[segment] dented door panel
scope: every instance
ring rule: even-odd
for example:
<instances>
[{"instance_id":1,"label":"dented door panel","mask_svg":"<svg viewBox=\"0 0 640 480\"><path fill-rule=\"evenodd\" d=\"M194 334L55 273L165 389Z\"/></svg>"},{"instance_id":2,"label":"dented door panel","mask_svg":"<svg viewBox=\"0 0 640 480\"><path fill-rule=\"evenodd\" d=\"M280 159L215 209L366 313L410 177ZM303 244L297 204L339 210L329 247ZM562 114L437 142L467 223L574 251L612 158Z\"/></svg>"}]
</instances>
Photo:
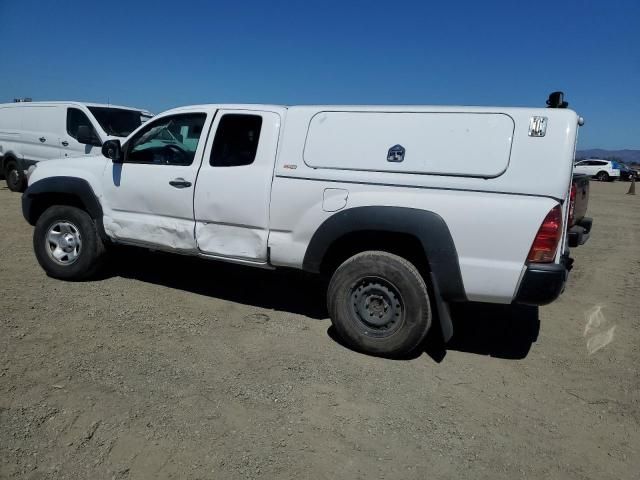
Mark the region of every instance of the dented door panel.
<instances>
[{"instance_id":1,"label":"dented door panel","mask_svg":"<svg viewBox=\"0 0 640 480\"><path fill-rule=\"evenodd\" d=\"M271 189L281 118L278 113L266 111L220 110L216 116L197 181L194 202L197 247L202 254L259 262L267 262L267 246L269 230L269 210ZM238 134L253 136L259 134L258 142L250 158L241 159L242 165L233 165L234 160L222 161L218 166L212 158L212 153L221 122L225 122L225 116L261 116L259 131L250 128ZM229 140L231 144L239 139L234 137Z\"/></svg>"}]
</instances>

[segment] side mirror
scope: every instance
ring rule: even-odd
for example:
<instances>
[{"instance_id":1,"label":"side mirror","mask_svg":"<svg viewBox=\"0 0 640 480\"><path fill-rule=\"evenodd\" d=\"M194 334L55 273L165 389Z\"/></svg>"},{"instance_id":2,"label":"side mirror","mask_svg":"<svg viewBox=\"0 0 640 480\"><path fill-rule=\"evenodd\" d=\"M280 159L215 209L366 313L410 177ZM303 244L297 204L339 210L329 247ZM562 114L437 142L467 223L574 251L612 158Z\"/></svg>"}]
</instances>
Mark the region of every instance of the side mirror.
<instances>
[{"instance_id":1,"label":"side mirror","mask_svg":"<svg viewBox=\"0 0 640 480\"><path fill-rule=\"evenodd\" d=\"M87 125L80 125L77 130L76 137L77 141L82 144L97 146L101 146L101 143L92 127Z\"/></svg>"},{"instance_id":2,"label":"side mirror","mask_svg":"<svg viewBox=\"0 0 640 480\"><path fill-rule=\"evenodd\" d=\"M102 146L102 154L106 157L111 159L113 163L123 163L123 155L120 140L116 139L105 141L105 143Z\"/></svg>"}]
</instances>

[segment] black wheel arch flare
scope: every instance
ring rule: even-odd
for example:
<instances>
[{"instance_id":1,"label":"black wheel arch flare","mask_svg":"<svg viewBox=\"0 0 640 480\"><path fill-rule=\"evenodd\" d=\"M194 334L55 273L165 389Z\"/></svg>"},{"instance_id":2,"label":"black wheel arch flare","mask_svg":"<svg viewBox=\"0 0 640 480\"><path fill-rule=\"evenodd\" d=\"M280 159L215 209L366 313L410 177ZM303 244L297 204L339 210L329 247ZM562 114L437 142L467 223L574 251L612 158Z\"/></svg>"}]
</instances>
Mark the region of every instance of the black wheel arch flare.
<instances>
[{"instance_id":1,"label":"black wheel arch flare","mask_svg":"<svg viewBox=\"0 0 640 480\"><path fill-rule=\"evenodd\" d=\"M36 182L29 186L22 196L22 209L24 218L32 225L35 225L39 216L42 212L42 201L46 202L46 196L54 197L62 195L76 199L96 222L100 236L104 239L106 239L102 221L103 219L103 213L101 205L89 182L81 178L65 176L58 176L45 178Z\"/></svg>"},{"instance_id":2,"label":"black wheel arch flare","mask_svg":"<svg viewBox=\"0 0 640 480\"><path fill-rule=\"evenodd\" d=\"M303 269L312 272L319 272L324 258L332 244L345 235L360 231L377 231L412 235L418 239L424 249L431 271L431 277L437 284L437 290L445 301L466 301L466 296L459 265L458 255L452 237L444 219L435 212L407 207L381 206L365 206L351 208L337 212L323 222L313 236L307 248L303 263Z\"/></svg>"}]
</instances>

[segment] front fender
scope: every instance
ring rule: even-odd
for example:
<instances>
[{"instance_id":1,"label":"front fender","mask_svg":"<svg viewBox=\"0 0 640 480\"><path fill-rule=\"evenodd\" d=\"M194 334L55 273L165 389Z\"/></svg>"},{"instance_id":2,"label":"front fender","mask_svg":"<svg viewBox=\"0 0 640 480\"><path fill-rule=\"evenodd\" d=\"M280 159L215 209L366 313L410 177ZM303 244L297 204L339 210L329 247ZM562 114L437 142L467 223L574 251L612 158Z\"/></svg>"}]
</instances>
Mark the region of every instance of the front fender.
<instances>
[{"instance_id":1,"label":"front fender","mask_svg":"<svg viewBox=\"0 0 640 480\"><path fill-rule=\"evenodd\" d=\"M77 200L90 215L101 224L103 214L101 205L89 182L80 178L62 176L56 177L49 177L36 181L29 186L22 196L22 209L24 218L32 225L35 225L39 216L42 212L42 202L47 202L46 197L50 197L52 200L56 198L67 198L71 197Z\"/></svg>"}]
</instances>

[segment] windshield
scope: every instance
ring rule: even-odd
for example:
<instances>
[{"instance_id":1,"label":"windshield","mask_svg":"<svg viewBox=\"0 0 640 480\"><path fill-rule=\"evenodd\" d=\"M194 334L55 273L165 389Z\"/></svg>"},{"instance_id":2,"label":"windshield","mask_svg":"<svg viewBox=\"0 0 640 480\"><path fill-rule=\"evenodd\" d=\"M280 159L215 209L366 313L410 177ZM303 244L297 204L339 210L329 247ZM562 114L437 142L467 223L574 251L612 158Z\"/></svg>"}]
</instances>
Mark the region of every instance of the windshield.
<instances>
[{"instance_id":1,"label":"windshield","mask_svg":"<svg viewBox=\"0 0 640 480\"><path fill-rule=\"evenodd\" d=\"M108 135L121 137L125 137L142 124L144 114L139 111L105 107L88 107L91 112L99 123L102 128Z\"/></svg>"}]
</instances>

